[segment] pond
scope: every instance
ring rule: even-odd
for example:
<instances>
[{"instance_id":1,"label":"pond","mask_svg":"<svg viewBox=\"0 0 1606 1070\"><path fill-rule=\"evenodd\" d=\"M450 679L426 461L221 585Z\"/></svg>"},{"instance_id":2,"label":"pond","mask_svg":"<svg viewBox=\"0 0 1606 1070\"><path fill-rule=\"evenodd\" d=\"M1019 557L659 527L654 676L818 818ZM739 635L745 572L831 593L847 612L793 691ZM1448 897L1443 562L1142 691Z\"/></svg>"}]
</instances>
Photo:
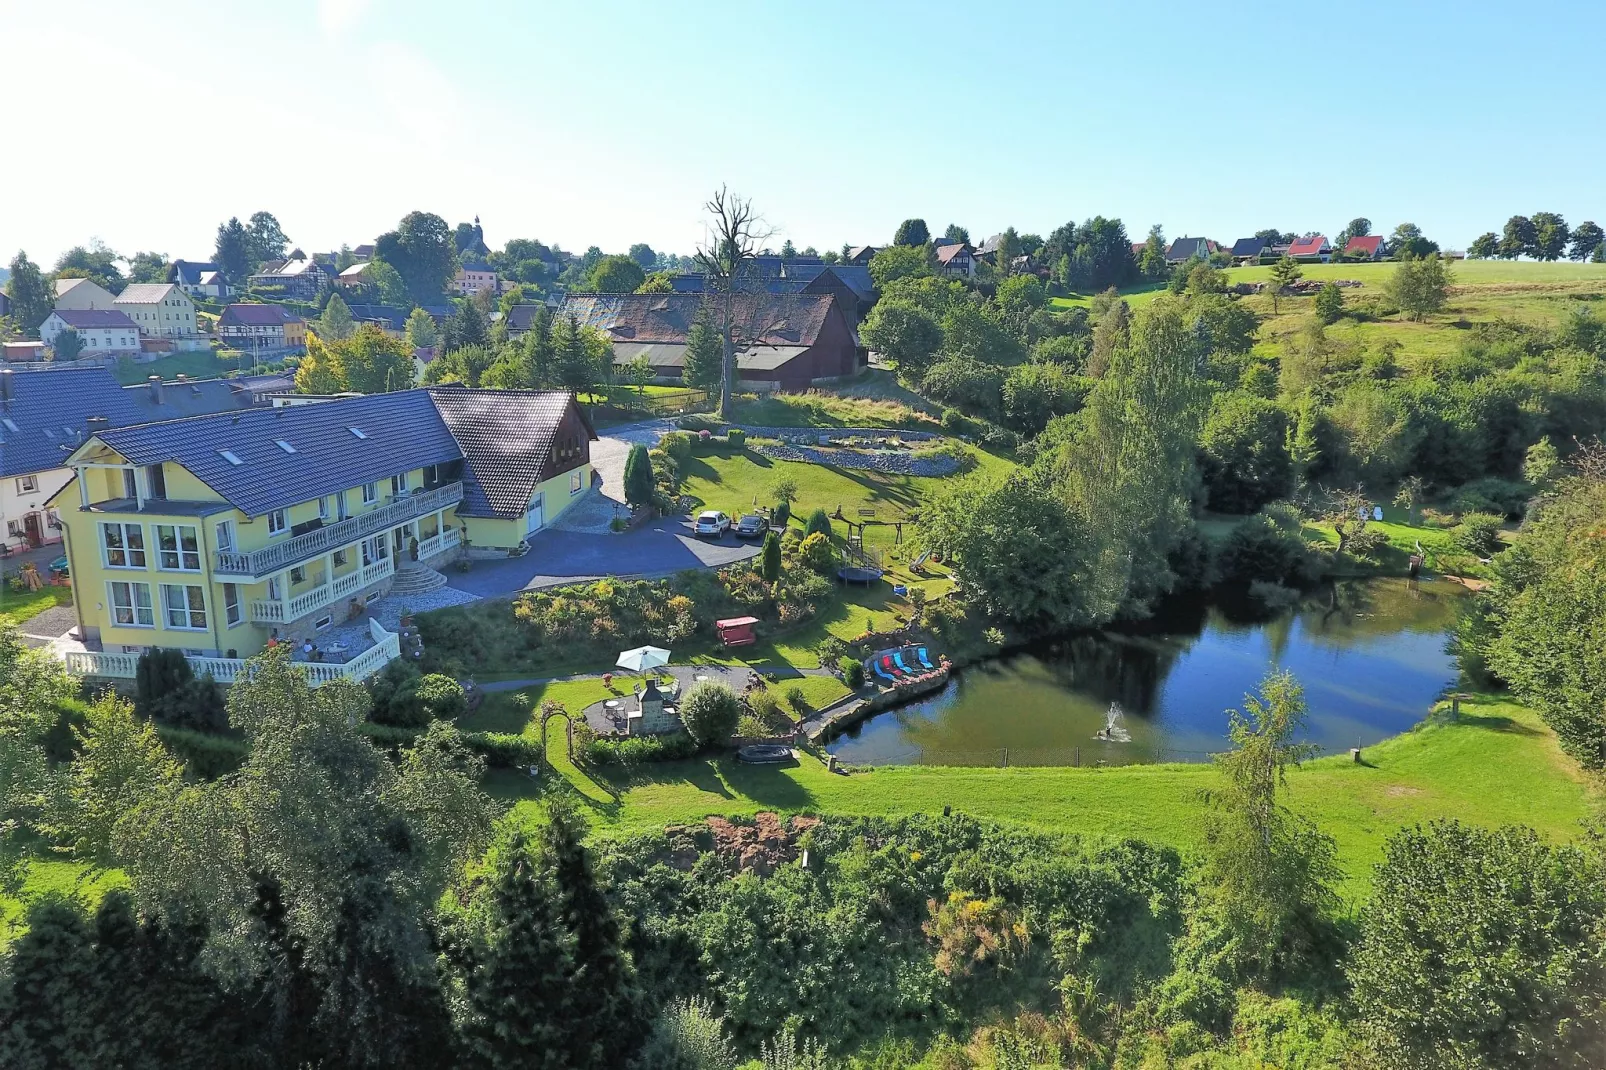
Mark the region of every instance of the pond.
<instances>
[{"instance_id":1,"label":"pond","mask_svg":"<svg viewBox=\"0 0 1606 1070\"><path fill-rule=\"evenodd\" d=\"M1367 745L1410 728L1457 678L1457 666L1445 647L1464 588L1445 580L1376 579L1338 582L1310 594L1291 610L1266 615L1245 601L1226 597L1173 604L1140 626L1060 638L959 673L947 689L927 699L877 715L829 743L827 751L858 764L1023 765L1120 764L1166 761L1202 761L1226 746L1227 708L1238 707L1270 668L1287 668L1303 683L1310 710L1304 738L1330 753ZM1119 705L1130 742L1107 742L1096 738L1113 703Z\"/></svg>"}]
</instances>

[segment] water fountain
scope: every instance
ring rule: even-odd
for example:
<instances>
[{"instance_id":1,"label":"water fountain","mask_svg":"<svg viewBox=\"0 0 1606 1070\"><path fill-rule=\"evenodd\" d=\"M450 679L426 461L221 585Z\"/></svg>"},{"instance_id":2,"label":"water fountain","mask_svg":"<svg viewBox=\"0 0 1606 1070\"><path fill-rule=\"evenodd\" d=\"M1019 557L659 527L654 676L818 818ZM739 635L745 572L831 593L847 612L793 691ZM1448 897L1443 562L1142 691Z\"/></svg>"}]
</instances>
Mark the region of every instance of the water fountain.
<instances>
[{"instance_id":1,"label":"water fountain","mask_svg":"<svg viewBox=\"0 0 1606 1070\"><path fill-rule=\"evenodd\" d=\"M1131 741L1131 734L1124 726L1124 714L1119 703L1112 702L1105 716L1105 725L1095 733L1095 739L1108 742L1127 743Z\"/></svg>"}]
</instances>

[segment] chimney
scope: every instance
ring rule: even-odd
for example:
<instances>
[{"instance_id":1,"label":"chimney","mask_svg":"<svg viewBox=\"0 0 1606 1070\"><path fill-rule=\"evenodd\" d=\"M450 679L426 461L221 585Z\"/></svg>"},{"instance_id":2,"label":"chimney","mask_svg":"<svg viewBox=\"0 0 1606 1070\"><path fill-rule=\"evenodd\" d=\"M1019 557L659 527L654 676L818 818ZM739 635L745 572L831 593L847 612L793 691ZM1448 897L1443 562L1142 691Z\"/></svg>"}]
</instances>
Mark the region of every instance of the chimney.
<instances>
[{"instance_id":1,"label":"chimney","mask_svg":"<svg viewBox=\"0 0 1606 1070\"><path fill-rule=\"evenodd\" d=\"M187 374L180 372L175 377L176 381L179 385L183 385L187 382L188 378Z\"/></svg>"},{"instance_id":2,"label":"chimney","mask_svg":"<svg viewBox=\"0 0 1606 1070\"><path fill-rule=\"evenodd\" d=\"M163 400L163 381L159 375L150 375L147 379L151 399L156 404L161 404Z\"/></svg>"},{"instance_id":3,"label":"chimney","mask_svg":"<svg viewBox=\"0 0 1606 1070\"><path fill-rule=\"evenodd\" d=\"M88 435L93 436L109 429L109 418L105 416L92 416L85 419Z\"/></svg>"},{"instance_id":4,"label":"chimney","mask_svg":"<svg viewBox=\"0 0 1606 1070\"><path fill-rule=\"evenodd\" d=\"M0 369L0 403L9 404L13 396L12 381L13 369Z\"/></svg>"}]
</instances>

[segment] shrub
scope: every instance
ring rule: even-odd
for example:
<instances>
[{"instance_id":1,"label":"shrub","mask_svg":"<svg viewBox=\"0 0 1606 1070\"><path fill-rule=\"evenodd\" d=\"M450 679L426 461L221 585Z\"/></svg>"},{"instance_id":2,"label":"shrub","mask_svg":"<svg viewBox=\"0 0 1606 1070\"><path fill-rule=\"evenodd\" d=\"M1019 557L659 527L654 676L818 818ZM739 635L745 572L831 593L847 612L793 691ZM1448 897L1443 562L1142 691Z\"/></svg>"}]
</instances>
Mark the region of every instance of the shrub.
<instances>
[{"instance_id":1,"label":"shrub","mask_svg":"<svg viewBox=\"0 0 1606 1070\"><path fill-rule=\"evenodd\" d=\"M1452 531L1452 537L1458 547L1478 558L1490 558L1499 546L1499 534L1504 518L1491 513L1473 512L1465 515Z\"/></svg>"},{"instance_id":2,"label":"shrub","mask_svg":"<svg viewBox=\"0 0 1606 1070\"><path fill-rule=\"evenodd\" d=\"M794 684L785 691L785 702L800 716L812 710L801 686Z\"/></svg>"},{"instance_id":3,"label":"shrub","mask_svg":"<svg viewBox=\"0 0 1606 1070\"><path fill-rule=\"evenodd\" d=\"M961 436L969 434L973 426L971 420L957 408L948 407L943 410L940 423L943 430L950 435Z\"/></svg>"},{"instance_id":4,"label":"shrub","mask_svg":"<svg viewBox=\"0 0 1606 1070\"><path fill-rule=\"evenodd\" d=\"M1286 586L1302 586L1311 580L1314 566L1307 548L1297 529L1290 529L1278 523L1274 517L1262 513L1248 518L1239 524L1223 544L1217 555L1216 564L1218 575L1223 582L1252 584L1258 582Z\"/></svg>"},{"instance_id":5,"label":"shrub","mask_svg":"<svg viewBox=\"0 0 1606 1070\"><path fill-rule=\"evenodd\" d=\"M179 649L157 647L149 649L139 657L136 667L136 707L147 716L152 716L153 707L160 699L184 686L194 679L193 673L183 653Z\"/></svg>"},{"instance_id":6,"label":"shrub","mask_svg":"<svg viewBox=\"0 0 1606 1070\"><path fill-rule=\"evenodd\" d=\"M744 429L733 427L726 432L726 439L729 446L739 449L744 447L746 439L746 433Z\"/></svg>"},{"instance_id":7,"label":"shrub","mask_svg":"<svg viewBox=\"0 0 1606 1070\"><path fill-rule=\"evenodd\" d=\"M466 710L466 701L462 687L452 678L439 674L430 674L416 677L401 684L382 708L376 704L373 717L377 723L401 727L425 727L431 720L456 718Z\"/></svg>"},{"instance_id":8,"label":"shrub","mask_svg":"<svg viewBox=\"0 0 1606 1070\"><path fill-rule=\"evenodd\" d=\"M591 737L578 747L576 757L581 763L594 767L628 767L646 762L681 760L693 756L697 748L695 741L686 733L678 732L669 735L630 737L616 740Z\"/></svg>"},{"instance_id":9,"label":"shrub","mask_svg":"<svg viewBox=\"0 0 1606 1070\"><path fill-rule=\"evenodd\" d=\"M865 670L862 662L855 660L850 660L843 663L843 680L851 688L856 690L862 687L865 681Z\"/></svg>"},{"instance_id":10,"label":"shrub","mask_svg":"<svg viewBox=\"0 0 1606 1070\"><path fill-rule=\"evenodd\" d=\"M704 681L693 686L681 700L680 714L687 731L693 740L701 747L724 742L734 731L740 716L740 707L736 694L728 685L715 681Z\"/></svg>"},{"instance_id":11,"label":"shrub","mask_svg":"<svg viewBox=\"0 0 1606 1070\"><path fill-rule=\"evenodd\" d=\"M787 527L791 517L791 507L788 501L783 500L777 502L772 511L771 521L772 527L783 529Z\"/></svg>"},{"instance_id":12,"label":"shrub","mask_svg":"<svg viewBox=\"0 0 1606 1070\"><path fill-rule=\"evenodd\" d=\"M177 689L158 698L150 707L150 718L160 723L203 732L223 732L229 727L224 693L208 673L200 678L192 679Z\"/></svg>"},{"instance_id":13,"label":"shrub","mask_svg":"<svg viewBox=\"0 0 1606 1070\"><path fill-rule=\"evenodd\" d=\"M544 748L541 742L521 735L486 732L471 732L460 734L465 746L484 757L488 766L518 769L527 769L540 763L544 755Z\"/></svg>"},{"instance_id":14,"label":"shrub","mask_svg":"<svg viewBox=\"0 0 1606 1070\"><path fill-rule=\"evenodd\" d=\"M803 566L819 574L824 575L834 572L837 567L837 552L827 535L819 533L806 535L799 547L798 553L799 559Z\"/></svg>"},{"instance_id":15,"label":"shrub","mask_svg":"<svg viewBox=\"0 0 1606 1070\"><path fill-rule=\"evenodd\" d=\"M1524 514L1531 489L1525 482L1491 477L1485 477L1463 485L1455 496L1452 503L1457 512L1464 513L1479 512L1499 514L1513 519L1519 518Z\"/></svg>"},{"instance_id":16,"label":"shrub","mask_svg":"<svg viewBox=\"0 0 1606 1070\"><path fill-rule=\"evenodd\" d=\"M823 534L829 537L832 533L832 525L829 517L823 508L817 508L810 515L805 525L804 532L805 536L816 534Z\"/></svg>"},{"instance_id":17,"label":"shrub","mask_svg":"<svg viewBox=\"0 0 1606 1070\"><path fill-rule=\"evenodd\" d=\"M663 434L658 446L672 459L679 465L690 459L693 451L693 435L684 431L674 431Z\"/></svg>"},{"instance_id":18,"label":"shrub","mask_svg":"<svg viewBox=\"0 0 1606 1070\"><path fill-rule=\"evenodd\" d=\"M174 756L184 761L193 775L203 779L214 779L236 770L244 761L249 751L249 746L244 740L233 737L175 727L158 725L157 733L162 742Z\"/></svg>"},{"instance_id":19,"label":"shrub","mask_svg":"<svg viewBox=\"0 0 1606 1070\"><path fill-rule=\"evenodd\" d=\"M411 687L420 674L416 666L405 660L398 660L390 663L380 672L369 679L367 685L372 702L371 719L376 724L411 724L411 721L393 719L392 708L404 690L410 696L402 702L410 701ZM428 646L445 645L445 636L430 635ZM405 718L409 715L404 711L394 716Z\"/></svg>"}]
</instances>

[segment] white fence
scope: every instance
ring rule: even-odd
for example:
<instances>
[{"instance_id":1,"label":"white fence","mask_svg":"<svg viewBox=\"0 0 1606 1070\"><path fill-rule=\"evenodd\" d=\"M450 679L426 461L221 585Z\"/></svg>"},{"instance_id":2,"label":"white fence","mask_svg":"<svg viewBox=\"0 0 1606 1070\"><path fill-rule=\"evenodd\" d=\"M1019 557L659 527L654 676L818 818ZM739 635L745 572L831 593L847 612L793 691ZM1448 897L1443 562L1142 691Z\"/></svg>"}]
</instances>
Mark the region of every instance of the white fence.
<instances>
[{"instance_id":1,"label":"white fence","mask_svg":"<svg viewBox=\"0 0 1606 1070\"><path fill-rule=\"evenodd\" d=\"M294 662L295 667L303 672L313 688L337 679L364 680L401 655L399 637L370 618L369 625L374 645L345 663ZM135 679L139 654L69 650L62 655L67 671L80 676L119 679ZM244 659L185 657L196 676L210 674L218 684L231 684L246 674L248 664Z\"/></svg>"}]
</instances>

